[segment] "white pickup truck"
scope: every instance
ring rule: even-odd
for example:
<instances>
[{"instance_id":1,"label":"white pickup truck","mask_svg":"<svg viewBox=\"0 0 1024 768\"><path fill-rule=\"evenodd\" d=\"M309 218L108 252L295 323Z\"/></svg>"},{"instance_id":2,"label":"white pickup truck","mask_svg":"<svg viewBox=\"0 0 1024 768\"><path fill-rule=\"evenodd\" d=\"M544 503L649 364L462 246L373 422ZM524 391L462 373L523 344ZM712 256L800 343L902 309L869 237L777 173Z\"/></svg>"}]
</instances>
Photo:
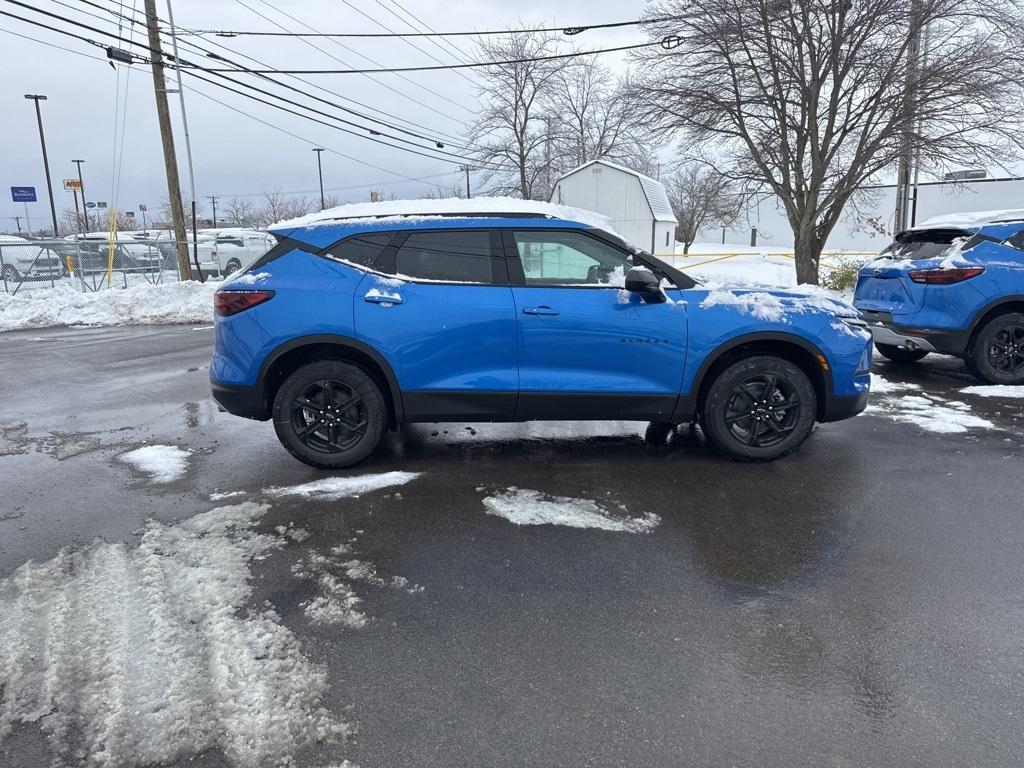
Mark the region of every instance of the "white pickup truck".
<instances>
[{"instance_id":1,"label":"white pickup truck","mask_svg":"<svg viewBox=\"0 0 1024 768\"><path fill-rule=\"evenodd\" d=\"M204 271L208 269L225 276L249 266L269 250L277 241L266 232L237 228L205 229L199 231L199 243L200 263Z\"/></svg>"}]
</instances>

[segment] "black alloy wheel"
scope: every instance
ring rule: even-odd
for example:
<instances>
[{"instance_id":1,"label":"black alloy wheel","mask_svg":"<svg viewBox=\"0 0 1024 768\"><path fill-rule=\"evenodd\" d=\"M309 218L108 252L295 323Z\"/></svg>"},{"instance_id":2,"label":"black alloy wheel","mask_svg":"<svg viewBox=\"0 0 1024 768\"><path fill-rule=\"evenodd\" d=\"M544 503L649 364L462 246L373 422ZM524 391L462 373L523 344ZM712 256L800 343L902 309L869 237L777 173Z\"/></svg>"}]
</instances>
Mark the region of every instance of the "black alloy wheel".
<instances>
[{"instance_id":1,"label":"black alloy wheel","mask_svg":"<svg viewBox=\"0 0 1024 768\"><path fill-rule=\"evenodd\" d=\"M768 448L779 445L797 427L802 406L799 394L791 382L774 373L766 372L751 377L736 384L727 402L725 420L732 435L743 444L757 448Z\"/></svg>"},{"instance_id":2,"label":"black alloy wheel","mask_svg":"<svg viewBox=\"0 0 1024 768\"><path fill-rule=\"evenodd\" d=\"M312 383L303 389L292 402L291 413L292 425L299 440L313 450L329 453L347 451L364 436L368 425L366 409L362 398L352 387L341 381L325 379Z\"/></svg>"},{"instance_id":3,"label":"black alloy wheel","mask_svg":"<svg viewBox=\"0 0 1024 768\"><path fill-rule=\"evenodd\" d=\"M984 381L990 384L1018 385L1024 383L1024 313L1010 312L991 319L979 330L973 339L966 355L969 369Z\"/></svg>"}]
</instances>

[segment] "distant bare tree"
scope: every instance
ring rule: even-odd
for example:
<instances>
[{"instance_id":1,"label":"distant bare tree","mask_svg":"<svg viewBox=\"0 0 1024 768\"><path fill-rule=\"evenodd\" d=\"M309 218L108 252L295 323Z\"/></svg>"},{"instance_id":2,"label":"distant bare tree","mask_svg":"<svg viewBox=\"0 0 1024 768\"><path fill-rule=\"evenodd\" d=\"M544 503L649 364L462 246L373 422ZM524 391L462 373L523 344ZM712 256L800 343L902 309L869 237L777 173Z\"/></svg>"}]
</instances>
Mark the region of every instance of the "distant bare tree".
<instances>
[{"instance_id":1,"label":"distant bare tree","mask_svg":"<svg viewBox=\"0 0 1024 768\"><path fill-rule=\"evenodd\" d=\"M261 225L268 226L280 221L305 215L315 209L319 209L319 205L314 206L310 200L303 196L290 196L283 193L278 189L263 192L263 198L256 217Z\"/></svg>"},{"instance_id":2,"label":"distant bare tree","mask_svg":"<svg viewBox=\"0 0 1024 768\"><path fill-rule=\"evenodd\" d=\"M251 200L246 198L233 198L223 207L223 217L225 222L236 227L251 226L255 223L257 205Z\"/></svg>"},{"instance_id":3,"label":"distant bare tree","mask_svg":"<svg viewBox=\"0 0 1024 768\"><path fill-rule=\"evenodd\" d=\"M172 229L172 220L170 204L166 198L162 200L158 213L158 217L151 221L150 223L154 229ZM191 231L192 224L191 213L191 200L182 197L182 209L184 213L186 230ZM202 204L197 201L196 212L197 220L202 218ZM94 209L90 215L95 219L96 212Z\"/></svg>"},{"instance_id":4,"label":"distant bare tree","mask_svg":"<svg viewBox=\"0 0 1024 768\"><path fill-rule=\"evenodd\" d=\"M742 207L742 198L737 193L732 181L708 164L692 161L682 165L672 173L665 182L673 212L677 219L676 239L684 244L684 254L688 252L698 233L707 226L712 224L722 227L729 227L735 222Z\"/></svg>"},{"instance_id":5,"label":"distant bare tree","mask_svg":"<svg viewBox=\"0 0 1024 768\"><path fill-rule=\"evenodd\" d=\"M465 197L465 193L464 188L459 184L451 184L447 185L440 185L432 186L426 193L421 196L422 199L438 199L436 200Z\"/></svg>"},{"instance_id":6,"label":"distant bare tree","mask_svg":"<svg viewBox=\"0 0 1024 768\"><path fill-rule=\"evenodd\" d=\"M479 41L479 60L485 62L528 60L515 64L496 65L479 70L482 83L479 93L486 105L468 132L470 143L479 162L486 164L482 169L485 182L493 182L491 192L516 195L526 199L546 197L547 190L542 189L545 176L550 177L551 131L550 115L544 115L545 100L550 94L556 78L565 66L564 60L535 60L554 53L557 36L528 29L522 29Z\"/></svg>"},{"instance_id":7,"label":"distant bare tree","mask_svg":"<svg viewBox=\"0 0 1024 768\"><path fill-rule=\"evenodd\" d=\"M649 163L651 152L645 141L647 134L641 121L637 119L639 93L628 80L615 80L607 67L599 63L595 55L572 60L557 73L545 102L546 109L558 121L555 134L557 173L565 172L594 159L605 159L618 162L642 172Z\"/></svg>"},{"instance_id":8,"label":"distant bare tree","mask_svg":"<svg viewBox=\"0 0 1024 768\"><path fill-rule=\"evenodd\" d=\"M1024 112L1020 107L1024 73L1019 48L1022 7L1017 0L706 0L661 0L648 9L649 19L672 16L673 21L651 23L647 29L657 40L672 36L678 47L643 53L642 85L650 127L683 137L691 146L709 149L722 159L731 176L752 188L770 189L781 201L794 235L798 282L817 283L820 252L857 187L895 168L898 158L915 151L926 166L1003 164L1020 154ZM916 42L925 27L927 43L918 53Z\"/></svg>"}]
</instances>

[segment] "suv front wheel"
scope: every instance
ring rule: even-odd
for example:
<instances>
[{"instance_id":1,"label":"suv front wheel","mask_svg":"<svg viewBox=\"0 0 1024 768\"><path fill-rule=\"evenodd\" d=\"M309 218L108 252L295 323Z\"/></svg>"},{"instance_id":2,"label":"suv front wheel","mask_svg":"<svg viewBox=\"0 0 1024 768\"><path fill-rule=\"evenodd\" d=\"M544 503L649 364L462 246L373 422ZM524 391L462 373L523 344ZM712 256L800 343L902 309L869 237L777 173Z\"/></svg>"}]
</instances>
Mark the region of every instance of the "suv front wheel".
<instances>
[{"instance_id":1,"label":"suv front wheel","mask_svg":"<svg viewBox=\"0 0 1024 768\"><path fill-rule=\"evenodd\" d=\"M817 399L813 385L807 376L798 366L782 358L767 355L744 358L730 365L717 375L708 389L700 409L700 424L710 442L718 449L735 460L753 462L771 461L792 453L803 443L812 431L817 412Z\"/></svg>"},{"instance_id":2,"label":"suv front wheel","mask_svg":"<svg viewBox=\"0 0 1024 768\"><path fill-rule=\"evenodd\" d=\"M324 469L344 468L358 463L371 453L383 437L387 422L387 412L384 399L374 380L358 366L339 360L324 360L305 365L294 372L284 381L275 398L273 412L274 427L282 444L295 458L311 466Z\"/></svg>"}]
</instances>

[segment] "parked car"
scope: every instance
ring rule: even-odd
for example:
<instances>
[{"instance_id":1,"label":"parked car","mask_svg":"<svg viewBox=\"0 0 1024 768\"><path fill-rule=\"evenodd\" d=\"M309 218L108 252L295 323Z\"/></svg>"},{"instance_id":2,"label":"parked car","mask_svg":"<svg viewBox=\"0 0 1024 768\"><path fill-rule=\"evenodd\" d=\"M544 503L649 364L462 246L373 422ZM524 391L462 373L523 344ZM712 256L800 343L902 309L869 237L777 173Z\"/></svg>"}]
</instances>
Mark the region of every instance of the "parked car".
<instances>
[{"instance_id":1,"label":"parked car","mask_svg":"<svg viewBox=\"0 0 1024 768\"><path fill-rule=\"evenodd\" d=\"M631 247L580 212L544 203L497 200L489 211L484 198L469 213L449 201L375 203L334 209L325 220L279 225L271 230L280 242L244 273L232 276L216 293L215 349L210 370L214 397L229 413L273 422L279 439L297 459L318 468L345 467L366 458L388 428L408 421L646 420L659 430L698 420L712 444L735 460L764 461L782 457L802 445L816 422L851 418L865 408L869 393L870 337L852 305L788 292L708 290L674 267Z\"/></svg>"},{"instance_id":2,"label":"parked car","mask_svg":"<svg viewBox=\"0 0 1024 768\"><path fill-rule=\"evenodd\" d=\"M999 213L965 214L931 222L897 235L893 243L860 269L854 302L869 325L878 352L896 363L914 363L932 352L961 357L973 375L990 384L1024 384L1024 210Z\"/></svg>"},{"instance_id":3,"label":"parked car","mask_svg":"<svg viewBox=\"0 0 1024 768\"><path fill-rule=\"evenodd\" d=\"M24 280L36 280L55 279L67 275L67 266L60 251L61 242L45 241L30 241L24 238L13 236L0 236L0 279L7 282L20 282Z\"/></svg>"},{"instance_id":4,"label":"parked car","mask_svg":"<svg viewBox=\"0 0 1024 768\"><path fill-rule=\"evenodd\" d=\"M162 258L159 250L154 244L143 239L137 239L129 233L120 232L116 235L112 263L113 270L128 272L154 272L160 270ZM73 261L77 263L79 269L86 273L106 272L110 258L110 233L95 232L65 237L66 242L78 243Z\"/></svg>"},{"instance_id":5,"label":"parked car","mask_svg":"<svg viewBox=\"0 0 1024 768\"><path fill-rule=\"evenodd\" d=\"M237 228L211 229L200 230L200 235L212 237L212 246L206 250L206 259L201 258L201 263L205 262L210 264L213 271L225 277L249 266L266 253L276 242L275 238L266 232ZM201 249L204 243L201 239L200 243Z\"/></svg>"}]
</instances>

